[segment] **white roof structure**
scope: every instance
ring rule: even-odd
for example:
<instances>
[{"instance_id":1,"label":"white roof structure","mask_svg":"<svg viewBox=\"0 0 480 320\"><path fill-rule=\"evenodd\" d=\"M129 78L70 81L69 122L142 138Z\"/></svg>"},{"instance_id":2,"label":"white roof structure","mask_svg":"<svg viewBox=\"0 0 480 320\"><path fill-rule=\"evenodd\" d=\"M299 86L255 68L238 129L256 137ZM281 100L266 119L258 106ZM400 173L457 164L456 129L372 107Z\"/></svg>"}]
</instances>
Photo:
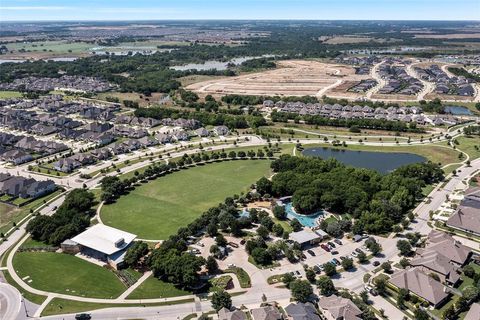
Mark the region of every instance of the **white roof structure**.
<instances>
[{"instance_id":1,"label":"white roof structure","mask_svg":"<svg viewBox=\"0 0 480 320\"><path fill-rule=\"evenodd\" d=\"M136 235L120 230L101 224L96 224L71 239L72 240L81 245L103 253L107 255L110 255L123 249L129 245L136 237Z\"/></svg>"},{"instance_id":2,"label":"white roof structure","mask_svg":"<svg viewBox=\"0 0 480 320\"><path fill-rule=\"evenodd\" d=\"M300 244L310 242L314 240L321 239L323 238L323 236L314 231L308 230L309 229L305 229L300 231L290 233L289 238L294 241L298 242Z\"/></svg>"}]
</instances>

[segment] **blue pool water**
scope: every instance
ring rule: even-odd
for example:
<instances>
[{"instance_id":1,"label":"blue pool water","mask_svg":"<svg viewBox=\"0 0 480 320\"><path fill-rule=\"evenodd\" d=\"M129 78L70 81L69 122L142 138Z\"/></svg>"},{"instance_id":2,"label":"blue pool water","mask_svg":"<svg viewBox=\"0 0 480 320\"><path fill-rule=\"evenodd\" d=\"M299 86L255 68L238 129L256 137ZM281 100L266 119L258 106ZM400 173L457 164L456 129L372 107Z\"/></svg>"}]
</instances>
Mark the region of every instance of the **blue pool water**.
<instances>
[{"instance_id":1,"label":"blue pool water","mask_svg":"<svg viewBox=\"0 0 480 320\"><path fill-rule=\"evenodd\" d=\"M287 213L287 218L291 220L296 219L304 226L312 228L317 226L317 222L316 222L319 217L323 215L323 211L318 212L310 215L304 215L298 214L293 210L292 203L290 202L285 204L285 209Z\"/></svg>"},{"instance_id":2,"label":"blue pool water","mask_svg":"<svg viewBox=\"0 0 480 320\"><path fill-rule=\"evenodd\" d=\"M467 108L463 106L446 106L444 109L445 113L451 114L454 115L472 115L472 112Z\"/></svg>"},{"instance_id":3,"label":"blue pool water","mask_svg":"<svg viewBox=\"0 0 480 320\"><path fill-rule=\"evenodd\" d=\"M249 218L247 217L251 217L250 216L249 212L247 208L243 208L241 212L239 214L239 218L245 217Z\"/></svg>"}]
</instances>

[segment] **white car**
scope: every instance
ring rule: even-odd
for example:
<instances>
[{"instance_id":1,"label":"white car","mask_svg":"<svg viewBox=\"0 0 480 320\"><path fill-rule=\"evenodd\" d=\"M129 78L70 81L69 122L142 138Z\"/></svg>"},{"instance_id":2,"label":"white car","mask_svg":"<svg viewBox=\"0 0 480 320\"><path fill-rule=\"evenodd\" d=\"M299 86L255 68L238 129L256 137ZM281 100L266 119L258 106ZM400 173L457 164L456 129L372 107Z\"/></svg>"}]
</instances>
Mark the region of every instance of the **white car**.
<instances>
[{"instance_id":1,"label":"white car","mask_svg":"<svg viewBox=\"0 0 480 320\"><path fill-rule=\"evenodd\" d=\"M231 263L227 265L228 268L232 268L236 267L236 265L232 263Z\"/></svg>"},{"instance_id":2,"label":"white car","mask_svg":"<svg viewBox=\"0 0 480 320\"><path fill-rule=\"evenodd\" d=\"M351 253L351 256L355 258L356 257L358 256L358 253L354 251Z\"/></svg>"}]
</instances>

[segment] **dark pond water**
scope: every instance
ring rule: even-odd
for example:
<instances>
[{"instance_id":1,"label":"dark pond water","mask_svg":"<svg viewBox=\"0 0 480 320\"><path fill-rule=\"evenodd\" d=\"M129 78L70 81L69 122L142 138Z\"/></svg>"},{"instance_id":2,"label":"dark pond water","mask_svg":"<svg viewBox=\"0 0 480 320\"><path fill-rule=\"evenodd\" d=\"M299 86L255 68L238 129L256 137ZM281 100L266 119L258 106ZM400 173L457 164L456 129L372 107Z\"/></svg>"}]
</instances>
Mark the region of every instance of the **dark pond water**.
<instances>
[{"instance_id":1,"label":"dark pond water","mask_svg":"<svg viewBox=\"0 0 480 320\"><path fill-rule=\"evenodd\" d=\"M445 113L451 114L454 115L472 115L472 112L467 108L463 106L446 106L444 109Z\"/></svg>"},{"instance_id":2,"label":"dark pond water","mask_svg":"<svg viewBox=\"0 0 480 320\"><path fill-rule=\"evenodd\" d=\"M323 159L334 158L345 164L360 168L374 169L383 174L390 172L401 166L414 163L424 162L428 159L418 155L409 153L396 153L376 152L364 151L346 150L323 147L319 147L315 148L304 149L303 154L307 156L315 156Z\"/></svg>"}]
</instances>

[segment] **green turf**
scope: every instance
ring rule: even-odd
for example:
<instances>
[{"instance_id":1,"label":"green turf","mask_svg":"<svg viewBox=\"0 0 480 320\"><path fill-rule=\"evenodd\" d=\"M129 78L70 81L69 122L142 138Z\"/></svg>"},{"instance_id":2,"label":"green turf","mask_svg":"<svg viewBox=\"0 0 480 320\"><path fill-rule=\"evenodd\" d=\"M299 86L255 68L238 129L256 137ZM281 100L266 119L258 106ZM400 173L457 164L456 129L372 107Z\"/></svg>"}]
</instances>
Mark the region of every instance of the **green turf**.
<instances>
[{"instance_id":1,"label":"green turf","mask_svg":"<svg viewBox=\"0 0 480 320\"><path fill-rule=\"evenodd\" d=\"M22 97L22 93L17 91L0 91L0 99L17 98Z\"/></svg>"},{"instance_id":2,"label":"green turf","mask_svg":"<svg viewBox=\"0 0 480 320\"><path fill-rule=\"evenodd\" d=\"M193 293L175 287L173 284L164 282L152 276L150 276L137 288L126 298L129 299L146 299L163 298L180 296L189 295Z\"/></svg>"},{"instance_id":3,"label":"green turf","mask_svg":"<svg viewBox=\"0 0 480 320\"><path fill-rule=\"evenodd\" d=\"M112 271L68 254L40 252L20 252L15 254L13 262L15 270L20 278L31 277L24 281L32 287L41 290L51 292L96 298L117 298L126 288ZM32 282L28 282L31 278Z\"/></svg>"},{"instance_id":4,"label":"green turf","mask_svg":"<svg viewBox=\"0 0 480 320\"><path fill-rule=\"evenodd\" d=\"M185 226L196 218L204 211L222 201L227 197L248 190L249 186L262 176L269 174L270 160L237 160L218 163L214 163L187 169L158 178L138 187L128 195L122 197L114 204L103 206L101 216L103 223L138 235L139 238L148 239L165 239L176 232L179 227Z\"/></svg>"},{"instance_id":5,"label":"green turf","mask_svg":"<svg viewBox=\"0 0 480 320\"><path fill-rule=\"evenodd\" d=\"M466 137L468 136L464 136L454 139L459 143L457 146L458 149L468 154L470 158L470 160L473 160L480 157L480 137L476 136Z\"/></svg>"},{"instance_id":6,"label":"green turf","mask_svg":"<svg viewBox=\"0 0 480 320\"><path fill-rule=\"evenodd\" d=\"M117 307L121 308L126 307L142 307L162 306L179 304L186 303L190 303L195 300L192 298L178 300L147 304L129 303L121 303L123 304L115 303L92 303L69 300L58 298L54 298L45 308L42 312L41 316L46 316L59 314L78 313L107 308L112 308Z\"/></svg>"}]
</instances>

